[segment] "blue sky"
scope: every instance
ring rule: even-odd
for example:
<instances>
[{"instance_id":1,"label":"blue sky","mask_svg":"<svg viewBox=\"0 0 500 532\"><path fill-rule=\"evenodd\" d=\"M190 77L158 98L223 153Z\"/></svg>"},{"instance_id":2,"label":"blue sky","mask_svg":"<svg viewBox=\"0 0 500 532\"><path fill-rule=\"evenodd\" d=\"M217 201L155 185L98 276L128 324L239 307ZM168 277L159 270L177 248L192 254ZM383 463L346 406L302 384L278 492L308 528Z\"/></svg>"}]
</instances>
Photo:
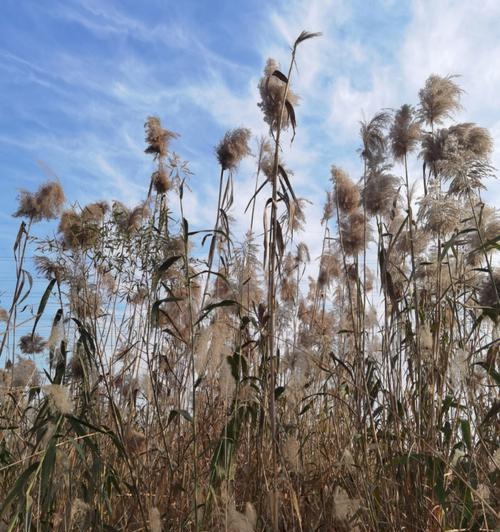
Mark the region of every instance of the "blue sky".
<instances>
[{"instance_id":1,"label":"blue sky","mask_svg":"<svg viewBox=\"0 0 500 532\"><path fill-rule=\"evenodd\" d=\"M304 43L298 53L298 71L294 73L294 85L302 100L297 110L299 129L287 159L298 193L313 202L308 208L309 224L304 238L317 250L320 242L320 211L332 163L346 167L356 179L362 169L357 154L359 120L383 108L417 103L417 93L429 74L460 74L465 112L457 120L475 121L490 129L497 143L493 164L500 166L500 107L500 69L496 66L500 53L500 3L496 0L470 1L434 0L397 1L393 0L230 1L108 0L3 0L0 21L0 248L0 305L4 306L13 274L11 247L18 221L11 218L19 188L34 189L48 177L42 166L59 176L69 200L83 203L99 199L118 199L133 205L145 195L153 163L144 154L143 125L148 114L159 114L164 126L182 135L172 145L182 158L190 161L192 194L187 197L187 215L193 225L208 228L213 222L218 169L212 150L227 129L246 125L257 135L266 132L258 107L257 84L267 57L286 63L290 44L302 29L324 32L321 38ZM242 229L247 221L240 213L251 195L254 162L246 160L236 178L235 214ZM486 199L499 205L500 187L494 182ZM54 229L46 223L37 229L43 233Z\"/></svg>"}]
</instances>

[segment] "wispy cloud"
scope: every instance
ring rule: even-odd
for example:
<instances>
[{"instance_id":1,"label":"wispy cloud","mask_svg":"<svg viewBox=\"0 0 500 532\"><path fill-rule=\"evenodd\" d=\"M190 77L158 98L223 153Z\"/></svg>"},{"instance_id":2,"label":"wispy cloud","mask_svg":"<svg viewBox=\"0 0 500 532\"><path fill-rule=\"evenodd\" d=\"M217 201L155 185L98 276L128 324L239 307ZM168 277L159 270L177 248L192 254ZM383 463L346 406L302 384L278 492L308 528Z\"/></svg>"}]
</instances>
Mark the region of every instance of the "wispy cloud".
<instances>
[{"instance_id":1,"label":"wispy cloud","mask_svg":"<svg viewBox=\"0 0 500 532\"><path fill-rule=\"evenodd\" d=\"M9 104L1 107L0 144L4 169L16 169L16 186L28 183L35 169L33 160L43 159L58 172L72 198L85 201L108 194L128 202L138 201L147 187L151 165L143 153L143 124L147 114L159 114L167 126L183 135L174 147L192 161L194 186L187 208L195 223L206 224L212 215L204 198L214 198L217 172L213 148L226 129L245 125L258 134L266 132L258 107L257 80L268 56L287 64L290 45L302 29L324 32L322 37L302 44L293 75L294 86L302 98L297 109L299 127L294 144L284 143L284 157L294 172L293 181L298 193L311 199L307 239L319 246L321 206L331 163L343 164L357 178L362 170L357 154L359 121L382 108L416 102L418 90L430 73L461 73L467 118L490 128L500 147L500 116L494 104L500 88L500 72L493 67L500 51L497 29L500 18L500 5L492 0L479 4L423 0L408 3L328 0L280 2L254 9L252 21L226 20L232 39L221 45L215 22L195 20L191 3L171 9L167 18L165 5L158 3L150 12L112 1L78 0L66 2L53 1L32 7L47 26L46 32L32 22L16 21L20 41L0 41L0 68L5 74L0 84ZM253 189L253 162L242 166L235 180L235 212L243 229L246 218L241 213ZM500 189L495 183L488 198L498 202ZM499 147L494 154L495 165L500 165ZM13 211L14 194L6 210ZM235 57L233 49L241 50L241 57Z\"/></svg>"}]
</instances>

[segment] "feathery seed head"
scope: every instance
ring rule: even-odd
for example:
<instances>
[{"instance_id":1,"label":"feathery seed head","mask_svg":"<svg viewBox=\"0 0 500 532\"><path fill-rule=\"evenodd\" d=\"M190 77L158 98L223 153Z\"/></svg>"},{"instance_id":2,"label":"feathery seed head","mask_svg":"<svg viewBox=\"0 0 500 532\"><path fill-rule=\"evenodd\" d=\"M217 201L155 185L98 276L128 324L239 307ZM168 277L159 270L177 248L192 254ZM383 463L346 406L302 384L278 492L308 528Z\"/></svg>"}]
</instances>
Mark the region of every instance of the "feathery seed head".
<instances>
[{"instance_id":1,"label":"feathery seed head","mask_svg":"<svg viewBox=\"0 0 500 532\"><path fill-rule=\"evenodd\" d=\"M489 275L485 279L480 290L479 297L479 301L480 305L492 310L491 314L495 322L497 322L500 316L500 304L499 300L500 290L500 269L498 268L493 271L493 282Z\"/></svg>"},{"instance_id":2,"label":"feathery seed head","mask_svg":"<svg viewBox=\"0 0 500 532\"><path fill-rule=\"evenodd\" d=\"M60 213L65 200L64 192L60 184L54 180L41 185L36 193L31 193L25 190L20 191L18 210L14 213L13 217L24 217L32 219L35 223L44 219L49 220L56 218Z\"/></svg>"},{"instance_id":3,"label":"feathery seed head","mask_svg":"<svg viewBox=\"0 0 500 532\"><path fill-rule=\"evenodd\" d=\"M367 213L373 216L379 214L384 215L388 215L392 209L394 202L397 197L399 183L397 178L387 172L379 171L375 171L370 173L366 182L366 185L363 191L363 200Z\"/></svg>"},{"instance_id":4,"label":"feathery seed head","mask_svg":"<svg viewBox=\"0 0 500 532\"><path fill-rule=\"evenodd\" d=\"M362 210L358 209L351 212L346 216L342 217L339 222L339 228L341 236L341 241L346 254L354 256L363 250L371 238L372 229L367 219L365 229L365 219Z\"/></svg>"},{"instance_id":5,"label":"feathery seed head","mask_svg":"<svg viewBox=\"0 0 500 532\"><path fill-rule=\"evenodd\" d=\"M460 97L463 91L454 80L455 76L450 76L443 77L433 74L426 80L424 88L419 91L420 105L419 114L424 121L429 125L433 125L441 123L444 119L452 117L453 113L461 108L460 103Z\"/></svg>"},{"instance_id":6,"label":"feathery seed head","mask_svg":"<svg viewBox=\"0 0 500 532\"><path fill-rule=\"evenodd\" d=\"M393 156L397 160L403 160L408 154L414 150L421 136L420 124L415 120L413 108L405 103L395 114L394 120L390 132L390 136Z\"/></svg>"},{"instance_id":7,"label":"feathery seed head","mask_svg":"<svg viewBox=\"0 0 500 532\"><path fill-rule=\"evenodd\" d=\"M249 140L251 136L251 131L246 128L239 128L228 131L220 142L216 149L217 158L223 170L232 170L236 168L243 158L251 154L251 151L248 145Z\"/></svg>"},{"instance_id":8,"label":"feathery seed head","mask_svg":"<svg viewBox=\"0 0 500 532\"><path fill-rule=\"evenodd\" d=\"M20 357L17 363L13 366L12 371L12 387L19 387L34 386L38 385L39 380L38 371L35 364L32 360L23 358Z\"/></svg>"},{"instance_id":9,"label":"feathery seed head","mask_svg":"<svg viewBox=\"0 0 500 532\"><path fill-rule=\"evenodd\" d=\"M331 178L335 188L335 195L339 210L344 213L349 213L355 210L359 206L360 200L360 193L358 188L350 178L346 172L337 166L333 165L331 168Z\"/></svg>"},{"instance_id":10,"label":"feathery seed head","mask_svg":"<svg viewBox=\"0 0 500 532\"><path fill-rule=\"evenodd\" d=\"M160 119L155 116L149 116L145 124L147 149L145 149L145 153L152 154L155 160L164 158L168 154L169 143L172 139L176 139L179 135L162 127Z\"/></svg>"},{"instance_id":11,"label":"feathery seed head","mask_svg":"<svg viewBox=\"0 0 500 532\"><path fill-rule=\"evenodd\" d=\"M155 189L158 194L163 194L169 191L172 187L172 183L169 176L166 171L162 164L152 175L153 185Z\"/></svg>"},{"instance_id":12,"label":"feathery seed head","mask_svg":"<svg viewBox=\"0 0 500 532\"><path fill-rule=\"evenodd\" d=\"M272 74L280 68L273 58L269 58L264 69L264 75L261 79L258 86L261 98L261 102L258 105L261 109L264 115L264 120L269 125L271 130L275 130L278 126L285 93L285 83L279 78ZM299 97L289 87L285 99L294 107L297 105ZM285 106L281 124L281 129L287 129L291 122L288 110Z\"/></svg>"},{"instance_id":13,"label":"feathery seed head","mask_svg":"<svg viewBox=\"0 0 500 532\"><path fill-rule=\"evenodd\" d=\"M51 384L43 387L44 392L48 395L52 403L56 410L65 415L72 413L73 409L73 403L71 398L69 394L69 387L56 384Z\"/></svg>"},{"instance_id":14,"label":"feathery seed head","mask_svg":"<svg viewBox=\"0 0 500 532\"><path fill-rule=\"evenodd\" d=\"M46 343L43 339L39 334L35 333L34 335L30 334L27 334L21 337L19 343L19 348L23 354L36 354L41 353L45 349Z\"/></svg>"}]
</instances>

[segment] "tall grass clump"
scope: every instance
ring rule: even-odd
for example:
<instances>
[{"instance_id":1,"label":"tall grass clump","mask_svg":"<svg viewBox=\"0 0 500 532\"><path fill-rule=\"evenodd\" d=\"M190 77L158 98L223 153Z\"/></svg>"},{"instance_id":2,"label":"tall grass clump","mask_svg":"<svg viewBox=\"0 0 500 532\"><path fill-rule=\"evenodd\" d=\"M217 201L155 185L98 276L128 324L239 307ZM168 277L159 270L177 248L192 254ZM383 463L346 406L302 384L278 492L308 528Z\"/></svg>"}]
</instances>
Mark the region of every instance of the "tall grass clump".
<instances>
[{"instance_id":1,"label":"tall grass clump","mask_svg":"<svg viewBox=\"0 0 500 532\"><path fill-rule=\"evenodd\" d=\"M145 151L154 165L146 197L133 207L111 199L84 205L68 204L59 181L42 185L36 193L21 191L15 216L22 220L14 245L16 282L0 313L2 368L0 372L0 525L7 530L190 530L203 531L493 530L498 526L500 467L498 420L500 290L498 210L484 202L484 191L495 172L491 165L492 139L487 130L475 124L455 122L462 91L454 77L430 76L414 102L378 114L360 124L358 181L332 161L321 223L323 239L320 251L307 248L304 200L297 197L283 147L300 134L293 68L317 34L302 32L293 44L286 70L269 58L258 86L262 116L270 131L251 151L252 132L243 126L227 131L215 146L217 203L210 229L191 228L184 205L191 174L189 166L173 149L179 137L153 115L145 123ZM247 207L249 225L241 243L235 236L233 201L240 162L255 156L255 187ZM44 238L32 235L32 226L57 219L55 235ZM40 301L32 302L31 287L35 277L46 286ZM34 256L35 272L27 272L27 251ZM262 228L256 216L262 206Z\"/></svg>"}]
</instances>

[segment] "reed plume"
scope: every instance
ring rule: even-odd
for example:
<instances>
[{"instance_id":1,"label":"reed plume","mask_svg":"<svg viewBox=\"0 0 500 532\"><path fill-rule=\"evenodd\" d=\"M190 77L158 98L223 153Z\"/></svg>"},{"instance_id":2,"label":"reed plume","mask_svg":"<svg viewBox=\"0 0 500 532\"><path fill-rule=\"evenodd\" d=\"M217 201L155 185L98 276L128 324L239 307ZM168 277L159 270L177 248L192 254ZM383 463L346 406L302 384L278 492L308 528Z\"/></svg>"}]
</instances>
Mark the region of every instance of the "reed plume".
<instances>
[{"instance_id":1,"label":"reed plume","mask_svg":"<svg viewBox=\"0 0 500 532\"><path fill-rule=\"evenodd\" d=\"M420 104L419 115L425 123L431 126L442 123L445 119L453 116L453 113L460 109L460 97L463 91L454 80L456 76L450 76L443 77L433 74L426 80L424 88L419 91Z\"/></svg>"},{"instance_id":2,"label":"reed plume","mask_svg":"<svg viewBox=\"0 0 500 532\"><path fill-rule=\"evenodd\" d=\"M286 84L281 76L274 74L279 71L279 66L274 59L269 58L264 69L264 75L261 79L258 86L261 100L258 104L264 115L264 121L269 125L270 129L274 131L279 125L281 129L285 130L291 125L290 105L295 108L299 99L290 87L287 87L285 97L285 90ZM285 114L281 117L281 110L287 101Z\"/></svg>"},{"instance_id":3,"label":"reed plume","mask_svg":"<svg viewBox=\"0 0 500 532\"><path fill-rule=\"evenodd\" d=\"M251 134L250 130L246 128L239 128L226 132L216 149L217 158L223 170L232 170L236 168L243 158L251 154L251 151L248 144Z\"/></svg>"},{"instance_id":4,"label":"reed plume","mask_svg":"<svg viewBox=\"0 0 500 532\"><path fill-rule=\"evenodd\" d=\"M56 218L61 212L65 199L64 193L61 185L55 181L51 181L41 185L35 194L25 190L21 191L18 199L19 205L17 210L12 216L29 218L34 222L39 222L42 220L50 220Z\"/></svg>"},{"instance_id":5,"label":"reed plume","mask_svg":"<svg viewBox=\"0 0 500 532\"><path fill-rule=\"evenodd\" d=\"M415 149L420 138L421 134L420 124L415 118L413 108L409 105L405 104L395 113L393 123L390 130L391 147L394 158L401 161L410 153Z\"/></svg>"},{"instance_id":6,"label":"reed plume","mask_svg":"<svg viewBox=\"0 0 500 532\"><path fill-rule=\"evenodd\" d=\"M339 209L342 213L351 213L359 206L360 200L360 192L358 188L350 178L346 172L337 166L332 166L331 171L331 179L334 185L335 196Z\"/></svg>"}]
</instances>

